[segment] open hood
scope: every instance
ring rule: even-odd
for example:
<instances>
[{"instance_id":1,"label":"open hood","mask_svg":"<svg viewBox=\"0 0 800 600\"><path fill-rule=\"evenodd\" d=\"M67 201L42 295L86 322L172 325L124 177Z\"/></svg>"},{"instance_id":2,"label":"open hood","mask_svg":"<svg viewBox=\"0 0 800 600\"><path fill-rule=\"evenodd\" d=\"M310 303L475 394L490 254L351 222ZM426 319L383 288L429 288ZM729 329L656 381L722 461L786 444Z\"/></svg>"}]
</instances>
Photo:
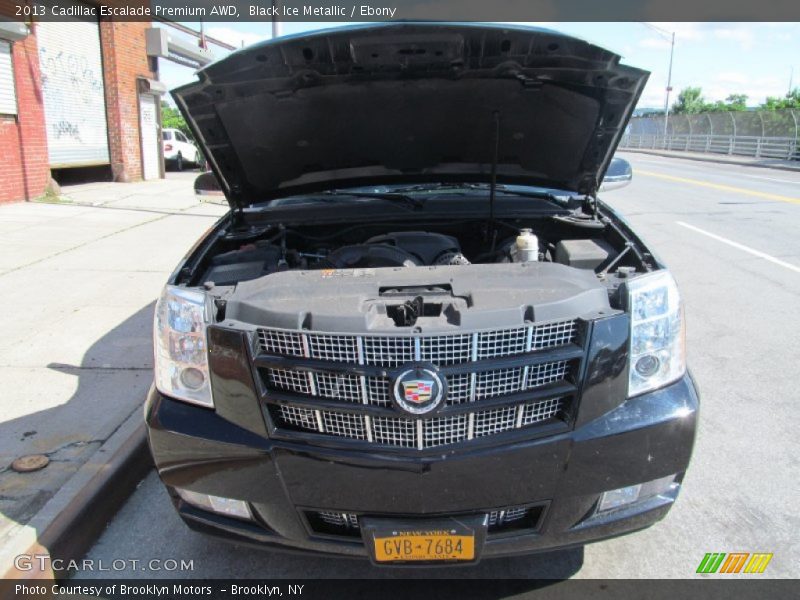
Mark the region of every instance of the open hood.
<instances>
[{"instance_id":1,"label":"open hood","mask_svg":"<svg viewBox=\"0 0 800 600\"><path fill-rule=\"evenodd\" d=\"M494 170L497 182L557 188L587 194L595 193L646 82L647 72L619 64L620 56L583 41L546 30L520 27L429 23L396 23L342 28L277 39L244 49L199 71L199 80L172 93L234 209L274 198L329 189L368 185L432 182L490 182Z\"/></svg>"}]
</instances>

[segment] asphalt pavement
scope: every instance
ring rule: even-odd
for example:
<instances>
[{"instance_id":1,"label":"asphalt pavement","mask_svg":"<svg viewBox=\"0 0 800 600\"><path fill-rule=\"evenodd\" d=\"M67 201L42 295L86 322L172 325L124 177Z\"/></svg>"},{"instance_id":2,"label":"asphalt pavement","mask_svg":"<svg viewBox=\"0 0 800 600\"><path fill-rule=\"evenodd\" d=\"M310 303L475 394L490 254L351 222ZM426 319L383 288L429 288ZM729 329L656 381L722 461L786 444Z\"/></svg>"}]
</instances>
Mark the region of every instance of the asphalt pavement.
<instances>
[{"instance_id":1,"label":"asphalt pavement","mask_svg":"<svg viewBox=\"0 0 800 600\"><path fill-rule=\"evenodd\" d=\"M605 194L603 199L621 212L670 268L679 283L686 308L689 364L702 394L700 425L695 452L680 498L666 519L648 530L575 550L510 559L496 559L456 571L376 569L363 561L312 558L248 549L219 542L189 531L176 516L155 473L146 478L86 557L109 566L115 560L129 561L126 568L116 571L83 571L79 577L146 577L323 578L418 577L553 578L692 578L706 552L769 552L775 555L762 577L797 577L800 570L800 517L797 509L800 475L797 430L800 395L796 379L800 358L800 173L698 162L638 154L624 154L634 164L634 182L628 187ZM191 568L181 572L148 569L151 559L191 561Z\"/></svg>"}]
</instances>

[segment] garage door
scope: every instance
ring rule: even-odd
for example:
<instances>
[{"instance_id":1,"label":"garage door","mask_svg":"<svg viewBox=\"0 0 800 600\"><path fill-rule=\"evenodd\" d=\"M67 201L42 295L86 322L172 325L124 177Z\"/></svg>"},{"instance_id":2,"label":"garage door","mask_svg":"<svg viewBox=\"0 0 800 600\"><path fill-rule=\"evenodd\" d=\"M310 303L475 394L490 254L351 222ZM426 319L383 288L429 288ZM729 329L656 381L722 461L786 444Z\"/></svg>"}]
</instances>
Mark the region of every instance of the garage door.
<instances>
[{"instance_id":1,"label":"garage door","mask_svg":"<svg viewBox=\"0 0 800 600\"><path fill-rule=\"evenodd\" d=\"M143 93L139 98L140 104L140 124L143 167L143 178L146 180L159 178L161 176L159 147L161 142L159 132L157 112L158 106L158 96Z\"/></svg>"},{"instance_id":2,"label":"garage door","mask_svg":"<svg viewBox=\"0 0 800 600\"><path fill-rule=\"evenodd\" d=\"M17 114L17 104L15 90L14 74L12 65L11 44L0 40L0 115L8 115Z\"/></svg>"},{"instance_id":3,"label":"garage door","mask_svg":"<svg viewBox=\"0 0 800 600\"><path fill-rule=\"evenodd\" d=\"M98 22L40 22L37 28L37 33L50 165L54 168L107 164L109 160L108 140L99 27ZM68 2L59 2L61 7L76 4Z\"/></svg>"}]
</instances>

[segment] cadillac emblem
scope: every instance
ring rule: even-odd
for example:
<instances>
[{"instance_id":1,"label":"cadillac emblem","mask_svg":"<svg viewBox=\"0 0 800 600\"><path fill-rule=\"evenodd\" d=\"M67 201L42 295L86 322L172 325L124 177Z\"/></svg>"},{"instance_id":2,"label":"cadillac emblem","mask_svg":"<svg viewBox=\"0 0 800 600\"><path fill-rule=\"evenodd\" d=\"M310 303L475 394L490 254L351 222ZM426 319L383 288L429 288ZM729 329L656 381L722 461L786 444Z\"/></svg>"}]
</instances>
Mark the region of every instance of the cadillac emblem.
<instances>
[{"instance_id":1,"label":"cadillac emblem","mask_svg":"<svg viewBox=\"0 0 800 600\"><path fill-rule=\"evenodd\" d=\"M414 365L407 367L395 378L393 387L395 404L402 410L410 415L419 416L434 412L440 407L445 396L445 384L433 365Z\"/></svg>"}]
</instances>

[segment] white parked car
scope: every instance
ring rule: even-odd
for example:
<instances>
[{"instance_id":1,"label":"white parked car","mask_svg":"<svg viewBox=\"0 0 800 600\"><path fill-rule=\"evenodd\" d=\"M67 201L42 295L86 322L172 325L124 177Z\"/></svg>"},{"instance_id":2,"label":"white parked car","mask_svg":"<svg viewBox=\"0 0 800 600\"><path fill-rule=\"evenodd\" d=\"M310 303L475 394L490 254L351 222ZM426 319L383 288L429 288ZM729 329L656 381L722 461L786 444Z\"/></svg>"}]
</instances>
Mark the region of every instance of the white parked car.
<instances>
[{"instance_id":1,"label":"white parked car","mask_svg":"<svg viewBox=\"0 0 800 600\"><path fill-rule=\"evenodd\" d=\"M164 159L166 163L174 165L180 172L187 163L198 167L202 161L202 154L183 132L178 129L167 128L162 130L162 138Z\"/></svg>"}]
</instances>

